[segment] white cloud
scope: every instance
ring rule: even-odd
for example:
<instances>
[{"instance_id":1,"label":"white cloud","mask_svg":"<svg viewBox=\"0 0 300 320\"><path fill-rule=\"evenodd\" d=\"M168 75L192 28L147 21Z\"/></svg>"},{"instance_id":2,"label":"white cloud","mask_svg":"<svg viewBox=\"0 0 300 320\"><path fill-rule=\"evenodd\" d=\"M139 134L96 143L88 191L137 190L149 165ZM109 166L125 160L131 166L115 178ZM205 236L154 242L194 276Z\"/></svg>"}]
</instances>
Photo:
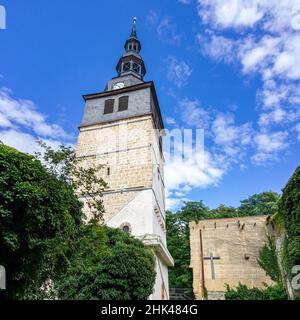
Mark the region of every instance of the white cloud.
<instances>
[{"instance_id":1,"label":"white cloud","mask_svg":"<svg viewBox=\"0 0 300 320\"><path fill-rule=\"evenodd\" d=\"M241 153L244 148L249 145L252 141L252 134L253 136L252 128L250 123L246 123L240 126L236 126L234 116L231 114L225 114L219 113L213 122L212 127L213 138L215 144L222 147L224 152L230 156L235 156Z\"/></svg>"},{"instance_id":2,"label":"white cloud","mask_svg":"<svg viewBox=\"0 0 300 320\"><path fill-rule=\"evenodd\" d=\"M267 70L269 78L277 76L284 79L292 80L296 80L300 79L300 35L291 35L287 33L278 35L263 35L260 39L256 39L252 34L244 37L240 37L238 41L220 35L216 36L213 32L209 32L205 35L197 34L197 41L203 53L216 60L223 60L228 63L233 62L237 59L242 64L242 71L246 74L257 72L264 76Z\"/></svg>"},{"instance_id":3,"label":"white cloud","mask_svg":"<svg viewBox=\"0 0 300 320\"><path fill-rule=\"evenodd\" d=\"M2 88L0 91L0 120L1 118L0 126L5 127L10 126L11 128L12 123L16 126L21 126L33 130L36 134L44 137L63 138L67 138L68 134L57 124L48 124L44 115L40 113L36 110L37 108L33 102L29 100L15 99L12 95L10 91Z\"/></svg>"},{"instance_id":4,"label":"white cloud","mask_svg":"<svg viewBox=\"0 0 300 320\"><path fill-rule=\"evenodd\" d=\"M156 11L152 9L152 10L149 11L146 17L146 21L150 24L152 25L156 23L157 23L159 16L160 15L156 12L158 11Z\"/></svg>"},{"instance_id":5,"label":"white cloud","mask_svg":"<svg viewBox=\"0 0 300 320\"><path fill-rule=\"evenodd\" d=\"M47 123L45 115L37 111L37 106L32 101L14 98L11 91L5 87L0 90L0 140L4 143L13 147L23 152L33 153L40 150L40 147L35 143L38 139L42 140L51 146L57 148L61 143L69 144L73 137L65 132L65 130L56 124L51 124Z\"/></svg>"},{"instance_id":6,"label":"white cloud","mask_svg":"<svg viewBox=\"0 0 300 320\"><path fill-rule=\"evenodd\" d=\"M260 114L259 121L260 126L264 127L269 125L272 123L281 123L285 121L287 115L285 111L282 108L278 107L274 107L269 113L265 112Z\"/></svg>"},{"instance_id":7,"label":"white cloud","mask_svg":"<svg viewBox=\"0 0 300 320\"><path fill-rule=\"evenodd\" d=\"M203 54L207 55L211 58L217 60L223 60L227 62L231 62L233 60L234 56L234 48L235 44L233 40L227 38L222 36L218 36L214 34L210 34L209 36L197 35L197 42L199 45Z\"/></svg>"},{"instance_id":8,"label":"white cloud","mask_svg":"<svg viewBox=\"0 0 300 320\"><path fill-rule=\"evenodd\" d=\"M188 200L187 196L193 188L205 188L217 186L228 169L227 163L222 156L205 151L201 141L190 141L183 130L181 132L180 139L175 133L169 132L173 137L177 137L179 139L174 139L174 155L170 156L168 148L166 143L164 143L165 151L164 153L166 161L164 171L166 190L167 188L166 196L168 200L168 208L177 206L183 202ZM198 135L197 139L202 139Z\"/></svg>"},{"instance_id":9,"label":"white cloud","mask_svg":"<svg viewBox=\"0 0 300 320\"><path fill-rule=\"evenodd\" d=\"M200 107L200 103L198 99L190 100L186 98L180 101L179 100L179 105L181 113L181 118L187 127L191 126L195 126L200 129L208 127L211 119L208 111L203 108Z\"/></svg>"},{"instance_id":10,"label":"white cloud","mask_svg":"<svg viewBox=\"0 0 300 320\"><path fill-rule=\"evenodd\" d=\"M191 156L182 163L181 159L176 159L166 165L166 180L170 187L169 197L172 201L172 205L181 204L181 199L190 191L182 192L182 188L205 188L218 185L233 164L243 165L244 156L248 154L255 165L265 165L271 162L279 161L282 156L290 148L294 135L300 142L300 0L198 0L198 13L203 23L201 31L196 37L197 42L202 53L218 62L231 63L239 67L242 75L260 76L262 85L257 92L257 105L253 105L257 115L257 122L237 124L233 115L208 110L202 107L198 100L183 99L179 103L181 118L182 122L188 125L204 127L206 134L210 142L210 153L205 153L206 159L204 168Z\"/></svg>"},{"instance_id":11,"label":"white cloud","mask_svg":"<svg viewBox=\"0 0 300 320\"><path fill-rule=\"evenodd\" d=\"M287 136L288 138L288 133L286 132L277 132L275 133L260 133L255 136L255 143L256 141L258 151L263 151L267 153L273 152L275 151L276 152L284 149L287 148L288 144L286 142Z\"/></svg>"},{"instance_id":12,"label":"white cloud","mask_svg":"<svg viewBox=\"0 0 300 320\"><path fill-rule=\"evenodd\" d=\"M189 201L189 200L185 195L185 193L181 192L177 192L169 191L167 188L166 191L166 209L169 210L175 210L181 207L184 203L185 202Z\"/></svg>"},{"instance_id":13,"label":"white cloud","mask_svg":"<svg viewBox=\"0 0 300 320\"><path fill-rule=\"evenodd\" d=\"M262 86L257 93L258 106L255 106L258 111L257 129L258 133L249 145L256 147L255 154L252 159L255 163L260 164L278 159L279 153L288 148L291 143L287 140L293 138L285 133L293 129L300 117L300 0L198 0L198 13L205 26L205 33L197 35L197 42L201 41L202 52L215 60L224 61L228 63L239 63L243 74L250 75L260 75L262 82ZM221 134L221 139L233 140L239 130L232 127L224 138ZM216 143L220 142L216 135ZM264 144L266 149L261 148Z\"/></svg>"},{"instance_id":14,"label":"white cloud","mask_svg":"<svg viewBox=\"0 0 300 320\"><path fill-rule=\"evenodd\" d=\"M170 44L176 45L180 45L183 37L183 34L178 31L177 29L177 25L174 23L172 18L168 16L166 16L162 18L162 19L159 23L156 29L158 37L162 40Z\"/></svg>"},{"instance_id":15,"label":"white cloud","mask_svg":"<svg viewBox=\"0 0 300 320\"><path fill-rule=\"evenodd\" d=\"M31 154L42 151L42 148L37 144L37 140L38 138L44 142L49 146L55 149L57 149L63 142L58 140L48 139L44 138L36 137L28 133L23 132L18 130L11 129L7 130L0 131L0 139L3 143L12 147L22 152Z\"/></svg>"},{"instance_id":16,"label":"white cloud","mask_svg":"<svg viewBox=\"0 0 300 320\"><path fill-rule=\"evenodd\" d=\"M298 31L297 34L290 35L286 34L282 36L282 42L283 48L274 59L274 65L273 69L276 74L282 77L293 80L300 80L300 35Z\"/></svg>"},{"instance_id":17,"label":"white cloud","mask_svg":"<svg viewBox=\"0 0 300 320\"><path fill-rule=\"evenodd\" d=\"M176 125L177 124L176 120L172 117L166 117L164 121L166 124L171 125Z\"/></svg>"},{"instance_id":18,"label":"white cloud","mask_svg":"<svg viewBox=\"0 0 300 320\"><path fill-rule=\"evenodd\" d=\"M193 71L191 67L184 61L180 61L176 58L173 56L169 56L167 60L167 76L168 80L172 82L179 88L183 87L187 84L188 80L191 75Z\"/></svg>"},{"instance_id":19,"label":"white cloud","mask_svg":"<svg viewBox=\"0 0 300 320\"><path fill-rule=\"evenodd\" d=\"M294 122L300 119L300 85L296 83L278 83L278 81L271 80L265 79L263 83L263 88L258 93L258 100L261 104L262 108L262 111L259 117L259 125L262 127L269 127L273 124L284 126Z\"/></svg>"},{"instance_id":20,"label":"white cloud","mask_svg":"<svg viewBox=\"0 0 300 320\"><path fill-rule=\"evenodd\" d=\"M258 6L254 3L259 1L225 0L198 0L199 6L198 10L199 14L205 22L212 21L216 26L225 27L253 26L257 22L262 18L263 14L260 12Z\"/></svg>"},{"instance_id":21,"label":"white cloud","mask_svg":"<svg viewBox=\"0 0 300 320\"><path fill-rule=\"evenodd\" d=\"M152 9L148 13L146 17L146 20L149 26L154 29L159 39L163 42L173 45L177 45L177 46L181 44L183 37L183 33L179 31L177 26L172 17L165 15L166 16L161 16L157 11Z\"/></svg>"},{"instance_id":22,"label":"white cloud","mask_svg":"<svg viewBox=\"0 0 300 320\"><path fill-rule=\"evenodd\" d=\"M179 3L185 4L189 4L193 1L191 0L178 0Z\"/></svg>"},{"instance_id":23,"label":"white cloud","mask_svg":"<svg viewBox=\"0 0 300 320\"><path fill-rule=\"evenodd\" d=\"M38 151L38 146L37 148L36 140L31 134L11 129L9 130L0 131L0 140L5 144L15 148L20 151L23 152L27 153L32 154L37 151Z\"/></svg>"},{"instance_id":24,"label":"white cloud","mask_svg":"<svg viewBox=\"0 0 300 320\"><path fill-rule=\"evenodd\" d=\"M183 159L176 157L167 162L165 166L165 177L166 185L169 191L179 191L184 193L188 192L193 188L204 188L217 185L223 176L225 172L225 168L220 167L220 165L209 153L205 152L200 152L187 158Z\"/></svg>"},{"instance_id":25,"label":"white cloud","mask_svg":"<svg viewBox=\"0 0 300 320\"><path fill-rule=\"evenodd\" d=\"M257 134L254 139L257 146L257 152L253 157L252 155L252 160L255 164L259 165L263 165L270 162L277 161L278 159L278 153L283 150L287 149L289 147L289 143L287 142L288 136L288 132L275 132L271 133L267 132L263 132Z\"/></svg>"},{"instance_id":26,"label":"white cloud","mask_svg":"<svg viewBox=\"0 0 300 320\"><path fill-rule=\"evenodd\" d=\"M271 163L275 161L278 161L278 157L277 154L261 152L259 152L255 154L251 157L252 162L257 165L260 166L267 165L265 164Z\"/></svg>"},{"instance_id":27,"label":"white cloud","mask_svg":"<svg viewBox=\"0 0 300 320\"><path fill-rule=\"evenodd\" d=\"M172 193L169 197L167 195L166 198L166 210L170 210L174 209L173 210L178 208L179 207L181 203L181 199L174 197L172 197Z\"/></svg>"},{"instance_id":28,"label":"white cloud","mask_svg":"<svg viewBox=\"0 0 300 320\"><path fill-rule=\"evenodd\" d=\"M198 10L200 16L206 23L210 23L219 28L230 28L253 27L258 24L260 24L262 29L277 32L284 30L300 30L300 2L297 0L198 0L199 5Z\"/></svg>"},{"instance_id":29,"label":"white cloud","mask_svg":"<svg viewBox=\"0 0 300 320\"><path fill-rule=\"evenodd\" d=\"M298 135L297 134L297 138L300 142L300 123L296 125L294 129L297 133Z\"/></svg>"},{"instance_id":30,"label":"white cloud","mask_svg":"<svg viewBox=\"0 0 300 320\"><path fill-rule=\"evenodd\" d=\"M263 74L267 69L270 77L278 76L285 79L293 80L300 79L300 1L296 0L204 0L198 0L199 8L198 12L203 21L211 28L207 32L212 36L202 45L212 57L225 58L228 56L228 51L234 47L236 49L232 53L241 63L243 68L243 72L247 73L257 71ZM233 28L238 34L238 39L233 40L220 35L216 37L214 32L226 31L227 26ZM245 12L253 13L254 19L242 19ZM253 23L262 22L255 28L253 28ZM240 29L241 26L248 26L247 30ZM202 37L204 35L198 35L198 39Z\"/></svg>"},{"instance_id":31,"label":"white cloud","mask_svg":"<svg viewBox=\"0 0 300 320\"><path fill-rule=\"evenodd\" d=\"M239 49L238 47L239 52L238 54L240 58L243 67L243 71L246 73L257 70L257 69L266 65L278 54L278 48L282 40L278 37L272 37L267 35L263 37L257 42L251 38L247 38L239 44Z\"/></svg>"},{"instance_id":32,"label":"white cloud","mask_svg":"<svg viewBox=\"0 0 300 320\"><path fill-rule=\"evenodd\" d=\"M174 154L177 155L172 159L165 155L166 163L165 169L166 185L168 191L169 206L175 207L180 204L192 188L205 188L217 186L221 181L223 177L231 168L233 164L239 163L243 156L246 148L253 143L254 132L250 123L245 123L241 125L236 125L234 117L232 114L215 113L215 111L206 109L200 106L200 102L196 99L192 100L186 98L178 102L181 120L184 124L185 129L195 126L198 128L205 128L205 136L213 143L210 147L210 152L197 150L192 150L191 145L184 144L183 151L181 146L182 138L175 139ZM184 156L180 155L184 152Z\"/></svg>"},{"instance_id":33,"label":"white cloud","mask_svg":"<svg viewBox=\"0 0 300 320\"><path fill-rule=\"evenodd\" d=\"M8 119L7 118L7 117L0 113L0 127L5 128L13 127L13 126L12 122Z\"/></svg>"}]
</instances>

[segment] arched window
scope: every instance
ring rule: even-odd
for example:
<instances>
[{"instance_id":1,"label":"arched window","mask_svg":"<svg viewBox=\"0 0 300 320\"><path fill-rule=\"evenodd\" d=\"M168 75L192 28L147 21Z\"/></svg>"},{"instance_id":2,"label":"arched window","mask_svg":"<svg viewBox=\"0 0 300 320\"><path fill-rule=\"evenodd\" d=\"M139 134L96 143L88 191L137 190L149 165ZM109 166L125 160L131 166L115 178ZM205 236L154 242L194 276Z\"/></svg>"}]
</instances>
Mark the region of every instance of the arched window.
<instances>
[{"instance_id":1,"label":"arched window","mask_svg":"<svg viewBox=\"0 0 300 320\"><path fill-rule=\"evenodd\" d=\"M105 101L104 112L104 114L108 114L113 113L114 109L114 99L109 99Z\"/></svg>"},{"instance_id":2,"label":"arched window","mask_svg":"<svg viewBox=\"0 0 300 320\"><path fill-rule=\"evenodd\" d=\"M121 224L119 228L124 232L128 233L129 234L133 233L132 232L132 228L130 224L131 223L125 222Z\"/></svg>"},{"instance_id":3,"label":"arched window","mask_svg":"<svg viewBox=\"0 0 300 320\"><path fill-rule=\"evenodd\" d=\"M119 98L119 103L118 110L119 112L122 111L128 110L129 98L129 96L124 96Z\"/></svg>"}]
</instances>

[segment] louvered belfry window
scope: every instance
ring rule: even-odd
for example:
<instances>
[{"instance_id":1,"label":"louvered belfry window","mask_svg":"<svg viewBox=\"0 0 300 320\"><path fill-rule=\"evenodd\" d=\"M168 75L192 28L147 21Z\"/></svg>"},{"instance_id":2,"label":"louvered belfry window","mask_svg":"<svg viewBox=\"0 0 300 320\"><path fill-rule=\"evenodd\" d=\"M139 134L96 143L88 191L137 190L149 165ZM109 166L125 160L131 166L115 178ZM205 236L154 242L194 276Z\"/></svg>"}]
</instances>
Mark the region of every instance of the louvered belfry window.
<instances>
[{"instance_id":1,"label":"louvered belfry window","mask_svg":"<svg viewBox=\"0 0 300 320\"><path fill-rule=\"evenodd\" d=\"M105 101L104 114L108 114L113 113L114 109L114 99L109 99Z\"/></svg>"},{"instance_id":2,"label":"louvered belfry window","mask_svg":"<svg viewBox=\"0 0 300 320\"><path fill-rule=\"evenodd\" d=\"M131 67L131 63L129 62L127 62L123 64L123 72L130 71Z\"/></svg>"},{"instance_id":3,"label":"louvered belfry window","mask_svg":"<svg viewBox=\"0 0 300 320\"><path fill-rule=\"evenodd\" d=\"M124 97L120 97L119 100L119 104L118 111L123 111L128 110L129 97L127 96L122 96Z\"/></svg>"}]
</instances>

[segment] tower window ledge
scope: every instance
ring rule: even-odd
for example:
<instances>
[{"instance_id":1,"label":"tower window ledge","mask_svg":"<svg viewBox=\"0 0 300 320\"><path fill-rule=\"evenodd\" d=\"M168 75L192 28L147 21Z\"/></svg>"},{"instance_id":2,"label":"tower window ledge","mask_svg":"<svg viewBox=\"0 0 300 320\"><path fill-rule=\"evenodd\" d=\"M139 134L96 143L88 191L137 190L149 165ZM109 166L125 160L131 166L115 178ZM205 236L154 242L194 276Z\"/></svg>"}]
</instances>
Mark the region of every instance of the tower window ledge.
<instances>
[{"instance_id":1,"label":"tower window ledge","mask_svg":"<svg viewBox=\"0 0 300 320\"><path fill-rule=\"evenodd\" d=\"M155 234L145 234L144 236L136 237L140 240L147 246L154 248L158 255L164 262L167 266L172 267L174 266L174 260L171 255L164 243L162 241L160 236Z\"/></svg>"}]
</instances>

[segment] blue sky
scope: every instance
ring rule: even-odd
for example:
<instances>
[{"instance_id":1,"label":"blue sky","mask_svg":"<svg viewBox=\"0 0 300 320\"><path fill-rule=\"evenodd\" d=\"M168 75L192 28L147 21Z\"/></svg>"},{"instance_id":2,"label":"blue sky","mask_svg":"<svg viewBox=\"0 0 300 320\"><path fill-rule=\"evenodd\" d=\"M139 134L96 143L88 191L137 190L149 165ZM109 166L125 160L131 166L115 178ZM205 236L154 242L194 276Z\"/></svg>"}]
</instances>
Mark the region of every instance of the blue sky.
<instances>
[{"instance_id":1,"label":"blue sky","mask_svg":"<svg viewBox=\"0 0 300 320\"><path fill-rule=\"evenodd\" d=\"M98 92L103 90L107 81L116 75L115 66L123 50L124 42L129 35L133 16L137 16L138 35L143 47L142 53L148 72L145 80L154 80L166 126L170 129L177 128L205 128L206 168L200 168L197 158L189 158L183 163L166 163L167 198L169 206L175 208L186 200L202 200L212 208L221 203L237 206L240 200L259 192L270 190L279 192L299 163L300 123L300 5L298 0L197 0L125 1L41 0L0 0L0 4L6 8L7 29L0 32L0 140L23 151L31 152L35 149L33 142L37 136L54 145L61 143L75 143L83 111L82 94Z\"/></svg>"}]
</instances>

